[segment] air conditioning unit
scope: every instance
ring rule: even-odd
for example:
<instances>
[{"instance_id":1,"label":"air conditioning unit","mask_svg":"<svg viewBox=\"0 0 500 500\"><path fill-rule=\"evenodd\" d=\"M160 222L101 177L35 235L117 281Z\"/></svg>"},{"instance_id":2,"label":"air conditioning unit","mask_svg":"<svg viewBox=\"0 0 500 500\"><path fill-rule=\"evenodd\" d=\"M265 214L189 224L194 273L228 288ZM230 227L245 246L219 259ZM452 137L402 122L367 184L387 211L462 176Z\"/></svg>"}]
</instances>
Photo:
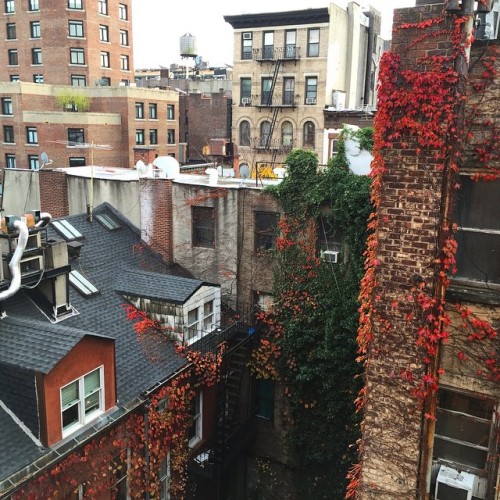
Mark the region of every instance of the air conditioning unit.
<instances>
[{"instance_id":1,"label":"air conditioning unit","mask_svg":"<svg viewBox=\"0 0 500 500\"><path fill-rule=\"evenodd\" d=\"M316 98L314 97L307 97L305 101L306 105L309 105L316 104Z\"/></svg>"},{"instance_id":2,"label":"air conditioning unit","mask_svg":"<svg viewBox=\"0 0 500 500\"><path fill-rule=\"evenodd\" d=\"M243 97L245 98L241 98L241 101L242 105L247 105L251 103L251 98Z\"/></svg>"},{"instance_id":3,"label":"air conditioning unit","mask_svg":"<svg viewBox=\"0 0 500 500\"><path fill-rule=\"evenodd\" d=\"M339 252L337 251L326 250L321 252L321 258L326 262L328 262L334 264L338 262L338 258Z\"/></svg>"},{"instance_id":4,"label":"air conditioning unit","mask_svg":"<svg viewBox=\"0 0 500 500\"><path fill-rule=\"evenodd\" d=\"M346 92L337 91L333 91L332 94L332 105L335 109L340 111L344 109L345 107Z\"/></svg>"},{"instance_id":5,"label":"air conditioning unit","mask_svg":"<svg viewBox=\"0 0 500 500\"><path fill-rule=\"evenodd\" d=\"M252 33L250 32L246 32L244 33L243 34L243 39L246 40L252 40Z\"/></svg>"},{"instance_id":6,"label":"air conditioning unit","mask_svg":"<svg viewBox=\"0 0 500 500\"><path fill-rule=\"evenodd\" d=\"M475 489L477 489L478 477L472 474L465 472L461 472L448 466L441 465L436 481L435 493L434 500L472 500Z\"/></svg>"}]
</instances>

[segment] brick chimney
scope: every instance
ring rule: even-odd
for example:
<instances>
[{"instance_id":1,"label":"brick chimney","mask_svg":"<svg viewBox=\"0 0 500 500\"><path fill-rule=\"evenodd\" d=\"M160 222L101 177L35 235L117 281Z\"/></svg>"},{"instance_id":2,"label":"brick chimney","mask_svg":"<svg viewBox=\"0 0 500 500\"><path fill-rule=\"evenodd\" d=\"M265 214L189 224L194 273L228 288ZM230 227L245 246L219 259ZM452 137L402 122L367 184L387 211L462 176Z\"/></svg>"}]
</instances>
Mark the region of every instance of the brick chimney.
<instances>
[{"instance_id":1,"label":"brick chimney","mask_svg":"<svg viewBox=\"0 0 500 500\"><path fill-rule=\"evenodd\" d=\"M45 212L49 212L53 218L64 217L69 214L68 187L65 172L61 171L47 169L39 170L40 199L41 205L41 210Z\"/></svg>"}]
</instances>

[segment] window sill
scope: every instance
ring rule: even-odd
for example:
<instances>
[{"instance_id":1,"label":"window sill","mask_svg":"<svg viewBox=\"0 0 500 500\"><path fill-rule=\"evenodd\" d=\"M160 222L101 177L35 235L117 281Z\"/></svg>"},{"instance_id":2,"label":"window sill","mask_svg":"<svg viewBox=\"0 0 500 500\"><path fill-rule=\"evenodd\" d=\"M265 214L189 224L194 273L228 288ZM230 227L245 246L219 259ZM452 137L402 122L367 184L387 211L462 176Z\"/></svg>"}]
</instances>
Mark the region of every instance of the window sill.
<instances>
[{"instance_id":1,"label":"window sill","mask_svg":"<svg viewBox=\"0 0 500 500\"><path fill-rule=\"evenodd\" d=\"M500 284L486 284L485 282L481 282L456 278L451 278L451 283L447 290L447 298L458 300L463 300L492 305L500 305Z\"/></svg>"}]
</instances>

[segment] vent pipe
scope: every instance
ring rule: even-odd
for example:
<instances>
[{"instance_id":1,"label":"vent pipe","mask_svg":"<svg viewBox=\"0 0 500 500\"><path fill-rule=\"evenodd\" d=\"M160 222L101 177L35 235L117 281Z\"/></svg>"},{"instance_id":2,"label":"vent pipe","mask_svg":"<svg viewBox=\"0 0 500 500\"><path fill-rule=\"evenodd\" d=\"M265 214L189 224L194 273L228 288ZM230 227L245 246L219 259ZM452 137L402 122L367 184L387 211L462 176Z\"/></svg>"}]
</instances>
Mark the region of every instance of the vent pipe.
<instances>
[{"instance_id":1,"label":"vent pipe","mask_svg":"<svg viewBox=\"0 0 500 500\"><path fill-rule=\"evenodd\" d=\"M15 220L13 226L19 231L19 235L16 249L9 263L9 267L12 278L10 285L8 289L0 293L0 301L11 297L18 291L21 285L21 275L20 262L28 241L28 229L26 224L20 220Z\"/></svg>"},{"instance_id":2,"label":"vent pipe","mask_svg":"<svg viewBox=\"0 0 500 500\"><path fill-rule=\"evenodd\" d=\"M48 225L48 224L51 220L52 217L50 213L45 212L41 212L39 215L40 219L35 225L36 228L42 228Z\"/></svg>"}]
</instances>

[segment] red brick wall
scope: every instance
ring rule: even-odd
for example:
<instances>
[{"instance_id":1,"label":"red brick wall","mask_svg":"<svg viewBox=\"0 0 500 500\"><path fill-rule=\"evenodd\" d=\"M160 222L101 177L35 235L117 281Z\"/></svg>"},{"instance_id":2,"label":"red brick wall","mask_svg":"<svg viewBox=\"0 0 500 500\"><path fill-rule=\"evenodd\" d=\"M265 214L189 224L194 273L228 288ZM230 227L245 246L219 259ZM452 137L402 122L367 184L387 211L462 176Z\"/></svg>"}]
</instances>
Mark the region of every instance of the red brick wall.
<instances>
[{"instance_id":1,"label":"red brick wall","mask_svg":"<svg viewBox=\"0 0 500 500\"><path fill-rule=\"evenodd\" d=\"M63 217L69 215L68 189L65 172L50 170L40 170L39 175L41 210L45 212L49 212L53 218Z\"/></svg>"},{"instance_id":2,"label":"red brick wall","mask_svg":"<svg viewBox=\"0 0 500 500\"><path fill-rule=\"evenodd\" d=\"M141 238L153 251L158 253L164 258L166 262L173 262L172 213L172 181L168 179L154 179L146 178L140 180L141 202Z\"/></svg>"}]
</instances>

